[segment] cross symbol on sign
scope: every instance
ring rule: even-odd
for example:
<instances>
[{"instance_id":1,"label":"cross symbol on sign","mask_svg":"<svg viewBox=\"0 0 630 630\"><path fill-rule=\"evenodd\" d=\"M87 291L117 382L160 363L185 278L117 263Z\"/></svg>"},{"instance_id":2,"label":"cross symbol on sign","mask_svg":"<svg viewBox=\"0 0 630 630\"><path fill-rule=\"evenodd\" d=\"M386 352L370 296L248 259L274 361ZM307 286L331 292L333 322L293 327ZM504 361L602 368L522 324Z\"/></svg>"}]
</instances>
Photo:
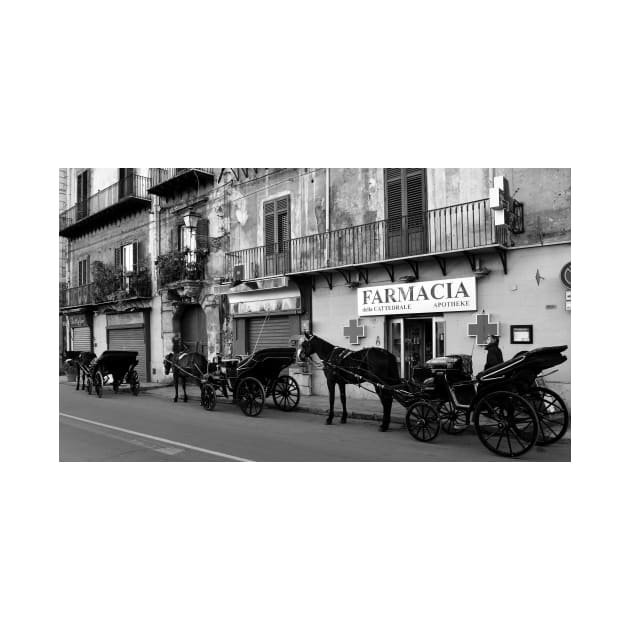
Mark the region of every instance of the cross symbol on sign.
<instances>
[{"instance_id":1,"label":"cross symbol on sign","mask_svg":"<svg viewBox=\"0 0 630 630\"><path fill-rule=\"evenodd\" d=\"M477 314L476 319L476 323L472 324L468 324L468 336L476 336L476 345L485 345L488 335L499 335L499 323L490 323L488 314L483 313L481 314Z\"/></svg>"},{"instance_id":2,"label":"cross symbol on sign","mask_svg":"<svg viewBox=\"0 0 630 630\"><path fill-rule=\"evenodd\" d=\"M349 326L343 327L343 333L344 337L349 337L349 341L351 345L359 345L359 337L365 337L364 326L359 326L358 323L359 320L355 319L353 320L349 320Z\"/></svg>"}]
</instances>

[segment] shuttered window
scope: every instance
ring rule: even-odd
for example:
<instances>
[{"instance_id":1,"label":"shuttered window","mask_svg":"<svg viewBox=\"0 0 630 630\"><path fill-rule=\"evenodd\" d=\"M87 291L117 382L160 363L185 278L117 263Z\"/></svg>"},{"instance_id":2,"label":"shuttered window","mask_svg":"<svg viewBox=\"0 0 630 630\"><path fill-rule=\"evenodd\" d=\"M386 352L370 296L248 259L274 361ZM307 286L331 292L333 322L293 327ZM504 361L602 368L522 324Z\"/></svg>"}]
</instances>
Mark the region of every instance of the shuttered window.
<instances>
[{"instance_id":1,"label":"shuttered window","mask_svg":"<svg viewBox=\"0 0 630 630\"><path fill-rule=\"evenodd\" d=\"M85 218L88 214L88 199L90 195L90 186L89 169L78 174L77 179L77 219Z\"/></svg>"},{"instance_id":2,"label":"shuttered window","mask_svg":"<svg viewBox=\"0 0 630 630\"><path fill-rule=\"evenodd\" d=\"M290 199L289 196L265 202L264 207L264 217L265 261L265 275L282 275L288 267L289 262L288 258L290 233Z\"/></svg>"},{"instance_id":3,"label":"shuttered window","mask_svg":"<svg viewBox=\"0 0 630 630\"><path fill-rule=\"evenodd\" d=\"M89 256L77 262L78 270L78 286L89 284L89 272L90 264L89 262L90 258Z\"/></svg>"},{"instance_id":4,"label":"shuttered window","mask_svg":"<svg viewBox=\"0 0 630 630\"><path fill-rule=\"evenodd\" d=\"M128 272L137 271L139 263L142 259L144 249L142 243L138 241L133 242L117 247L114 252L114 264L117 271L124 272Z\"/></svg>"},{"instance_id":5,"label":"shuttered window","mask_svg":"<svg viewBox=\"0 0 630 630\"><path fill-rule=\"evenodd\" d=\"M426 251L426 216L427 206L426 183L426 168L394 168L385 170L385 178L388 240L389 256L402 256Z\"/></svg>"},{"instance_id":6,"label":"shuttered window","mask_svg":"<svg viewBox=\"0 0 630 630\"><path fill-rule=\"evenodd\" d=\"M264 206L265 244L267 247L267 254L284 252L287 247L290 236L290 224L289 220L290 202L289 196L266 202Z\"/></svg>"}]
</instances>

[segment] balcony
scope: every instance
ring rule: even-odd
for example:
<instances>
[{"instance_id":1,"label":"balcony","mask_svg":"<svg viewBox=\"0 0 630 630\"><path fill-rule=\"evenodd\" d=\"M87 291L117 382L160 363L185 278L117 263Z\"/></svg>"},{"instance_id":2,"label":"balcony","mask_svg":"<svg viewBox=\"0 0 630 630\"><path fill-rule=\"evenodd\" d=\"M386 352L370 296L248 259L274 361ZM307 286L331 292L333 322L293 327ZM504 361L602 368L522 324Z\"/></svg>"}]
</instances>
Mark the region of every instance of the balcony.
<instances>
[{"instance_id":1,"label":"balcony","mask_svg":"<svg viewBox=\"0 0 630 630\"><path fill-rule=\"evenodd\" d=\"M80 286L66 288L64 292L60 292L60 307L65 308L94 305L136 298L152 298L151 280L148 271L122 273L122 272L111 273L101 276L98 281Z\"/></svg>"},{"instance_id":2,"label":"balcony","mask_svg":"<svg viewBox=\"0 0 630 630\"><path fill-rule=\"evenodd\" d=\"M494 226L494 212L490 209L488 198L477 201L431 210L424 215L405 216L292 239L271 248L263 246L227 253L225 257L225 276L245 281L276 275L330 274L333 270L338 271L350 280L349 271L360 270L367 279L367 267L383 266L394 282L393 264L399 262L408 264L417 278L419 261L430 257L437 261L446 276L446 259L458 255L466 255L474 269L477 254L485 252L498 253L507 272L505 253L509 239L509 232L505 226Z\"/></svg>"},{"instance_id":3,"label":"balcony","mask_svg":"<svg viewBox=\"0 0 630 630\"><path fill-rule=\"evenodd\" d=\"M150 170L150 181L148 192L161 197L168 197L185 190L194 189L198 189L202 186L213 183L214 179L212 169L206 168L154 168Z\"/></svg>"},{"instance_id":4,"label":"balcony","mask_svg":"<svg viewBox=\"0 0 630 630\"><path fill-rule=\"evenodd\" d=\"M158 271L158 286L162 288L175 283L192 282L199 282L205 280L205 270L207 258L207 250L196 250L198 251L176 252L172 252L164 255L158 256L155 263Z\"/></svg>"},{"instance_id":5,"label":"balcony","mask_svg":"<svg viewBox=\"0 0 630 630\"><path fill-rule=\"evenodd\" d=\"M121 179L116 183L88 198L80 201L72 207L60 214L59 235L65 237L72 238L84 233L89 230L104 225L113 218L127 215L133 212L150 208L151 202L147 189L149 180L143 176L132 174Z\"/></svg>"}]
</instances>

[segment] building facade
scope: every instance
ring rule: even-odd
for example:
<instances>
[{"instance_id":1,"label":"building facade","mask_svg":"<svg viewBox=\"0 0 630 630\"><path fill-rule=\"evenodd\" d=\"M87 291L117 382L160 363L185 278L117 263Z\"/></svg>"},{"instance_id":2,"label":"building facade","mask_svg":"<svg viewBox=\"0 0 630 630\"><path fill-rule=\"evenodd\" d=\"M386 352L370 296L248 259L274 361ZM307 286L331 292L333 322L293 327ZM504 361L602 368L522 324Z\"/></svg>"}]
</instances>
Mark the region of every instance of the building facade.
<instances>
[{"instance_id":1,"label":"building facade","mask_svg":"<svg viewBox=\"0 0 630 630\"><path fill-rule=\"evenodd\" d=\"M68 287L62 309L68 328L68 348L86 344L87 329L95 352L126 343L135 349L143 333L147 380L163 381L162 359L171 349L172 336L178 332L188 347L209 356L242 356L264 347L294 344L304 328L344 347L381 346L396 355L401 375L408 378L415 366L435 356L456 353L472 354L474 371L483 370L485 333L498 332L505 359L530 348L567 343L569 359L547 381L570 402L570 169L290 168L152 168L148 169L66 169L69 201L59 233L68 239ZM326 394L323 374L317 367L293 367L304 393ZM97 275L102 286L103 264L112 272L112 291L94 287ZM352 386L348 397L366 395Z\"/></svg>"}]
</instances>

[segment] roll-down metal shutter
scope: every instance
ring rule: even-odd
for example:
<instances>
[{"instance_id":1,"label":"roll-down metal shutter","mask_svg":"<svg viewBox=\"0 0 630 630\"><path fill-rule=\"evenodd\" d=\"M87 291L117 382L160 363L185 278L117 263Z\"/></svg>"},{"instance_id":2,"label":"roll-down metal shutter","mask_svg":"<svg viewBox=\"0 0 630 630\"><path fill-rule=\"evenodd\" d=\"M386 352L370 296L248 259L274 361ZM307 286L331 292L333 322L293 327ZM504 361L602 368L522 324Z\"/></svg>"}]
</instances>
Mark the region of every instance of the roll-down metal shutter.
<instances>
[{"instance_id":1,"label":"roll-down metal shutter","mask_svg":"<svg viewBox=\"0 0 630 630\"><path fill-rule=\"evenodd\" d=\"M138 364L136 367L140 380L144 382L147 382L146 363L146 349L144 335L144 327L137 327L133 328L122 328L108 329L108 350L117 350L134 351L138 352Z\"/></svg>"},{"instance_id":2,"label":"roll-down metal shutter","mask_svg":"<svg viewBox=\"0 0 630 630\"><path fill-rule=\"evenodd\" d=\"M76 327L72 329L72 350L89 352L92 350L91 341L91 331L90 327Z\"/></svg>"},{"instance_id":3,"label":"roll-down metal shutter","mask_svg":"<svg viewBox=\"0 0 630 630\"><path fill-rule=\"evenodd\" d=\"M289 329L289 316L271 316L265 321L265 317L257 318L252 318L247 320L247 353L253 353L254 349L258 350L271 347L288 347L290 334Z\"/></svg>"}]
</instances>

